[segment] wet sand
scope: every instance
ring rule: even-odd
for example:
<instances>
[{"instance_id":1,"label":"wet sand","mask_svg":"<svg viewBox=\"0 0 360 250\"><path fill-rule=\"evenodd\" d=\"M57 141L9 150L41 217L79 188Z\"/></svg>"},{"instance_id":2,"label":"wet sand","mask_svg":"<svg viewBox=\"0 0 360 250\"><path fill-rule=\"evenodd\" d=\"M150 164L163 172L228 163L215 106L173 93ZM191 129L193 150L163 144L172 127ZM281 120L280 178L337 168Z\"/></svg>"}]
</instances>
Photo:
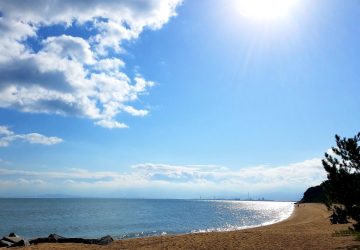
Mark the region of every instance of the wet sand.
<instances>
[{"instance_id":1,"label":"wet sand","mask_svg":"<svg viewBox=\"0 0 360 250\"><path fill-rule=\"evenodd\" d=\"M78 244L41 244L24 248L27 249L39 249L43 250L48 249L360 249L360 241L355 241L354 237L350 236L334 236L334 232L348 228L350 224L344 225L331 225L328 219L329 213L323 205L319 204L302 204L298 207L295 207L293 214L287 220L274 224L266 226L229 232L217 232L154 237L119 240L107 246L102 246Z\"/></svg>"}]
</instances>

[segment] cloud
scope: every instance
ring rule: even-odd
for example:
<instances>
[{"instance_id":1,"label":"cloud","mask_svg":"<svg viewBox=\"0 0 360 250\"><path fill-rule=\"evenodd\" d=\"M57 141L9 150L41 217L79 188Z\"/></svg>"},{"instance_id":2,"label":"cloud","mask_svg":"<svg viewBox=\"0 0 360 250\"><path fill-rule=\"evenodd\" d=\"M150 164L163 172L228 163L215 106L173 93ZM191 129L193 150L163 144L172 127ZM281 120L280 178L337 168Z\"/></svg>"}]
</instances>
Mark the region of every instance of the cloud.
<instances>
[{"instance_id":1,"label":"cloud","mask_svg":"<svg viewBox=\"0 0 360 250\"><path fill-rule=\"evenodd\" d=\"M0 159L0 164L7 164L5 165L10 164L10 162L5 160L1 158Z\"/></svg>"},{"instance_id":2,"label":"cloud","mask_svg":"<svg viewBox=\"0 0 360 250\"><path fill-rule=\"evenodd\" d=\"M140 110L133 108L135 107L129 106L123 106L122 110L123 109L126 112L134 116L144 116L148 114L148 110Z\"/></svg>"},{"instance_id":3,"label":"cloud","mask_svg":"<svg viewBox=\"0 0 360 250\"><path fill-rule=\"evenodd\" d=\"M11 131L5 126L0 126L0 147L5 147L9 146L12 142L16 141L20 141L27 142L31 144L53 145L64 141L60 138L56 137L48 137L41 134L36 133L22 134L16 134L12 131Z\"/></svg>"},{"instance_id":4,"label":"cloud","mask_svg":"<svg viewBox=\"0 0 360 250\"><path fill-rule=\"evenodd\" d=\"M92 52L89 44L83 39L78 37L74 37L66 35L62 35L57 37L50 37L46 39L42 42L44 47L43 52L56 55L61 58L67 58L83 64L94 64L95 60L93 52Z\"/></svg>"},{"instance_id":5,"label":"cloud","mask_svg":"<svg viewBox=\"0 0 360 250\"><path fill-rule=\"evenodd\" d=\"M4 126L0 126L0 135L2 135L9 136L14 134L13 132L8 129L8 127Z\"/></svg>"},{"instance_id":6,"label":"cloud","mask_svg":"<svg viewBox=\"0 0 360 250\"><path fill-rule=\"evenodd\" d=\"M319 184L327 178L320 159L317 158L301 162L280 166L271 167L267 166L258 166L241 168L236 170L221 166L179 165L145 163L132 166L125 171L92 171L84 169L69 169L65 171L39 171L17 170L0 168L0 186L6 184L1 184L4 180L16 183L20 177L27 180L46 180L49 189L55 189L60 186L64 190L71 190L71 192L80 192L89 194L94 191L98 193L118 192L125 192L130 193L140 189L142 193L153 190L152 197L157 197L162 195L163 193L170 192L170 197L197 197L202 194L244 194L249 191L255 193L264 193L293 192L299 195L303 193L307 187Z\"/></svg>"},{"instance_id":7,"label":"cloud","mask_svg":"<svg viewBox=\"0 0 360 250\"><path fill-rule=\"evenodd\" d=\"M62 142L63 140L57 137L49 137L36 133L28 133L30 134L18 135L17 134L16 139L20 139L28 142L32 144L38 144L49 145L53 145Z\"/></svg>"},{"instance_id":8,"label":"cloud","mask_svg":"<svg viewBox=\"0 0 360 250\"><path fill-rule=\"evenodd\" d=\"M80 0L76 1L64 0L56 0L52 1L40 0L35 3L29 0L5 0L0 2L0 75L0 107L25 112L76 116L83 117L93 120L96 125L108 128L126 128L127 125L117 120L117 116L122 112L134 116L144 116L148 114L148 109L134 107L135 102L153 86L154 82L147 80L140 75L132 77L125 73L125 63L121 58L124 51L123 42L137 39L145 29L160 29L172 17L176 15L176 8L182 0L126 0L120 1ZM42 33L43 28L51 30L53 26L57 26L57 32ZM71 34L70 29L79 30L78 35Z\"/></svg>"},{"instance_id":9,"label":"cloud","mask_svg":"<svg viewBox=\"0 0 360 250\"><path fill-rule=\"evenodd\" d=\"M325 177L324 171L321 164L321 160L316 158L316 159L309 160L284 166L271 167L267 166L259 166L242 168L237 171L232 170L225 167L209 166L174 166L163 164L152 164L150 163L133 166L137 171L144 172L153 179L164 179L171 180L182 179L182 182L195 181L193 180L204 181L209 181L215 183L221 183L221 185L236 186L242 186L251 185L264 186L269 185L274 187L277 186L283 186L306 183L320 183Z\"/></svg>"},{"instance_id":10,"label":"cloud","mask_svg":"<svg viewBox=\"0 0 360 250\"><path fill-rule=\"evenodd\" d=\"M118 121L108 120L101 120L94 123L97 125L99 125L105 128L111 128L109 129L118 128L128 128L128 126L126 124L117 122Z\"/></svg>"}]
</instances>

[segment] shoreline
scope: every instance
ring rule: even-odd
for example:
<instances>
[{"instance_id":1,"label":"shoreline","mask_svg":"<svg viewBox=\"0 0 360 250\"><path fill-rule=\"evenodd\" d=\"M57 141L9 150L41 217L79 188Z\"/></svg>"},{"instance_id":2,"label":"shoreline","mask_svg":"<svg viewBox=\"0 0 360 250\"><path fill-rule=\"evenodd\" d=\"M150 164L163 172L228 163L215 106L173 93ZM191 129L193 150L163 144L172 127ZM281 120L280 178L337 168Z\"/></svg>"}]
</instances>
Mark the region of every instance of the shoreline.
<instances>
[{"instance_id":1,"label":"shoreline","mask_svg":"<svg viewBox=\"0 0 360 250\"><path fill-rule=\"evenodd\" d=\"M298 206L294 204L294 209L292 214L286 219L273 224L251 228L232 231L214 232L194 233L175 235L156 236L140 238L123 239L114 241L112 244L105 246L99 246L79 244L42 244L30 246L24 249L38 249L42 250L49 249L155 249L343 249L356 246L360 249L360 242L355 240L350 236L347 237L333 236L335 231L343 230L348 228L351 224L339 225L331 225L328 219L329 213L323 204L301 204Z\"/></svg>"}]
</instances>

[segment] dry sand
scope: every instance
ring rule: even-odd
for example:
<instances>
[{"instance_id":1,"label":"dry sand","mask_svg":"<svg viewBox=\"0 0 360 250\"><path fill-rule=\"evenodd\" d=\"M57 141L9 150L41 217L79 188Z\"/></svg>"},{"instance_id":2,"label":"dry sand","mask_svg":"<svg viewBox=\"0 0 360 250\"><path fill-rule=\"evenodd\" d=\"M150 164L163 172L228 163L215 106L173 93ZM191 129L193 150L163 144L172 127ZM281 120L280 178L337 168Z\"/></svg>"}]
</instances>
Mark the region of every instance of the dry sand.
<instances>
[{"instance_id":1,"label":"dry sand","mask_svg":"<svg viewBox=\"0 0 360 250\"><path fill-rule=\"evenodd\" d=\"M291 217L284 221L272 225L255 228L229 232L218 232L191 234L172 236L153 237L122 240L116 241L107 246L101 246L77 244L40 244L25 249L39 249L43 250L52 249L360 249L360 241L355 241L354 237L350 236L345 237L333 236L334 232L340 230L347 229L349 225L330 225L328 218L329 214L325 207L320 204L301 204L300 207L296 207Z\"/></svg>"}]
</instances>

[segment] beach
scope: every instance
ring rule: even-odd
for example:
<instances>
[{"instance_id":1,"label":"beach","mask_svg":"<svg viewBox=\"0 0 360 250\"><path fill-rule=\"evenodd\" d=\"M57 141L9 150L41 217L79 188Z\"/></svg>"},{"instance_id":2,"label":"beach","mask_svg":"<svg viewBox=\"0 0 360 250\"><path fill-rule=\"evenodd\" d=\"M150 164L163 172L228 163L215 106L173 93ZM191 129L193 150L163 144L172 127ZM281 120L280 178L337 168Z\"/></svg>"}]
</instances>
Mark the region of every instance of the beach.
<instances>
[{"instance_id":1,"label":"beach","mask_svg":"<svg viewBox=\"0 0 360 250\"><path fill-rule=\"evenodd\" d=\"M293 214L287 219L281 222L271 225L248 229L226 232L217 232L177 235L171 236L152 237L118 240L109 245L105 246L77 244L41 244L28 247L25 249L37 249L41 250L50 249L360 249L360 241L355 241L354 237L350 236L334 236L335 231L347 229L350 224L342 225L331 225L328 219L329 213L323 204L301 204L295 207Z\"/></svg>"}]
</instances>

